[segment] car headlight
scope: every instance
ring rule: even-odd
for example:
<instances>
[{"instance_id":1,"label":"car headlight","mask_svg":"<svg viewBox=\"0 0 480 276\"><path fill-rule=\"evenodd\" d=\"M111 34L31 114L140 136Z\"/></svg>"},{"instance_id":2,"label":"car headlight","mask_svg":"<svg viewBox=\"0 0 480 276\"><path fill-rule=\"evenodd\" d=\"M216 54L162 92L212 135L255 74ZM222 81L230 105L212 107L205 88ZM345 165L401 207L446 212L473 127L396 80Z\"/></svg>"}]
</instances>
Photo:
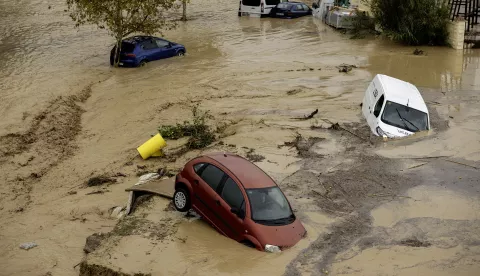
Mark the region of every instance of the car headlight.
<instances>
[{"instance_id":1,"label":"car headlight","mask_svg":"<svg viewBox=\"0 0 480 276\"><path fill-rule=\"evenodd\" d=\"M265 247L265 252L273 253L277 253L281 252L280 248L278 246L266 244Z\"/></svg>"},{"instance_id":2,"label":"car headlight","mask_svg":"<svg viewBox=\"0 0 480 276\"><path fill-rule=\"evenodd\" d=\"M391 138L395 136L391 134L382 130L379 126L378 128L377 126L376 131L379 136Z\"/></svg>"}]
</instances>

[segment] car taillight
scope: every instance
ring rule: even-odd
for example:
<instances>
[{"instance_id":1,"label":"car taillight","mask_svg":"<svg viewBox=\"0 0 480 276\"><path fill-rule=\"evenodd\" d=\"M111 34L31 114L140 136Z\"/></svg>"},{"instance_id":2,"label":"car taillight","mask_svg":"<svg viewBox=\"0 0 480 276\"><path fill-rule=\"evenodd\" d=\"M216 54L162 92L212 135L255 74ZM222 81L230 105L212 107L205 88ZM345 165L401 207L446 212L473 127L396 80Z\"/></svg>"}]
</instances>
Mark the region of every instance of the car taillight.
<instances>
[{"instance_id":1,"label":"car taillight","mask_svg":"<svg viewBox=\"0 0 480 276\"><path fill-rule=\"evenodd\" d=\"M261 6L261 11L263 14L264 10L264 4L262 1Z\"/></svg>"},{"instance_id":2,"label":"car taillight","mask_svg":"<svg viewBox=\"0 0 480 276\"><path fill-rule=\"evenodd\" d=\"M129 53L125 55L128 57L136 57L136 55L132 53Z\"/></svg>"}]
</instances>

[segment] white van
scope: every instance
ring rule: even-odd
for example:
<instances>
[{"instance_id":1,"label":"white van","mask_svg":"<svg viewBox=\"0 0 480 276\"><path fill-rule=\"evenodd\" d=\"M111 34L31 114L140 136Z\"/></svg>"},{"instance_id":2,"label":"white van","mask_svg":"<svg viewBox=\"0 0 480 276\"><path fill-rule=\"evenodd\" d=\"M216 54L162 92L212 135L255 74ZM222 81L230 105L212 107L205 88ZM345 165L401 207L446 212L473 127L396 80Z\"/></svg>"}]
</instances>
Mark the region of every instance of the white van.
<instances>
[{"instance_id":1,"label":"white van","mask_svg":"<svg viewBox=\"0 0 480 276\"><path fill-rule=\"evenodd\" d=\"M428 109L418 89L412 84L389 76L378 74L370 84L365 93L362 106L362 112L372 132L376 135L391 138L408 136L416 132L425 131L430 129L430 122Z\"/></svg>"},{"instance_id":2,"label":"white van","mask_svg":"<svg viewBox=\"0 0 480 276\"><path fill-rule=\"evenodd\" d=\"M278 4L284 2L288 2L288 0L240 0L239 5L238 17L239 16L262 17L267 17L270 13L271 9L275 7Z\"/></svg>"}]
</instances>

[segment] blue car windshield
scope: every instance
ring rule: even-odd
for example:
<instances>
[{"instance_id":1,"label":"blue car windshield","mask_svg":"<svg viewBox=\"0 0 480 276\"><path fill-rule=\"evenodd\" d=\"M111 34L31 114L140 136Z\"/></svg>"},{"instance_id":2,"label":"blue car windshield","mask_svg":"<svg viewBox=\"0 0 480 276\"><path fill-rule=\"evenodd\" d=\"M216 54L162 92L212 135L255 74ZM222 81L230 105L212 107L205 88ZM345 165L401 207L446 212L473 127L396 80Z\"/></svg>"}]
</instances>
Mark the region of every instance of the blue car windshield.
<instances>
[{"instance_id":1,"label":"blue car windshield","mask_svg":"<svg viewBox=\"0 0 480 276\"><path fill-rule=\"evenodd\" d=\"M250 204L252 219L257 222L269 222L273 224L287 224L293 222L295 218L288 202L281 190L276 185L275 187L252 189L246 189Z\"/></svg>"}]
</instances>

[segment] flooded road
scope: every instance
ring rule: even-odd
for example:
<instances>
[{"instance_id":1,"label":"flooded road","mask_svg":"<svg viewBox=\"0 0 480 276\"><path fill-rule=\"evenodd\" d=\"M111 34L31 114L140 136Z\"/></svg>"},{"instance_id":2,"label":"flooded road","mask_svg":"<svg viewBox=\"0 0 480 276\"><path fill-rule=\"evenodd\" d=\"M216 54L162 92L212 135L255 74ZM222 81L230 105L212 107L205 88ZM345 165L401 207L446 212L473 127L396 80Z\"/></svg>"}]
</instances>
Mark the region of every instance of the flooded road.
<instances>
[{"instance_id":1,"label":"flooded road","mask_svg":"<svg viewBox=\"0 0 480 276\"><path fill-rule=\"evenodd\" d=\"M158 125L178 123L191 114L189 104L198 103L215 117L213 124L229 123L228 134L221 139L226 146L216 145L206 151L226 150L245 154L244 147L253 148L267 159L257 164L279 182L312 235L295 248L278 256L251 253L219 235L202 222L185 222L168 224L173 240L155 244L138 234L120 239L120 246L100 249L97 261L134 272L146 267L148 272L176 275L206 275L211 267L217 275L241 275L244 268L230 266L231 262L247 254L251 261L250 274L282 274L290 261L301 273L317 275L319 266L314 257L327 256L320 250L310 254L299 254L320 236L331 231L328 226L343 213L324 214L328 206L319 205L310 192L319 185L316 174L328 175L370 160L362 155L376 155L397 160L413 157L447 156L472 167L451 163L438 172L434 163L414 169L404 166L405 170L414 172L411 181L397 182L402 188L391 191L413 197L406 191L412 181L416 185L442 183L449 189L477 184L480 177L476 168L480 159L480 98L480 52L473 50L457 51L446 48L422 47L427 56L414 56L412 47L405 47L380 39L352 40L310 17L290 20L237 18L238 2L222 0L212 3L203 0L193 1L189 8L191 20L164 34L165 38L186 45L188 56L149 63L146 67L134 69L113 69L108 66L108 56L112 41L105 31L90 26L74 29L62 0L7 0L0 3L0 117L0 185L0 216L4 223L0 227L0 275L78 275L78 268L72 268L84 258L82 250L86 237L95 232L109 232L118 221L109 217L109 209L125 203L127 195L123 190L136 182L139 166L151 171L166 166L173 170L180 169L186 160L197 155L200 151L189 152L172 162L161 159L139 160L135 148L156 132ZM429 136L371 145L325 130L330 126L319 118L350 125L363 134L359 105L368 84L376 73L387 74L413 83L420 87L431 111L434 130ZM466 203L437 187L423 207L416 202L375 208L371 216L385 219L371 221L372 227L389 227L423 208L425 216L445 220L478 221L478 212L454 212L448 206L467 206L478 198L478 189ZM93 188L84 188L84 184L92 175L125 173L102 194L87 195ZM295 149L278 146L294 139L296 133L322 139L306 157L298 154ZM334 267L335 275L345 274L345 267L353 267L378 254L379 248L369 248L344 266ZM341 63L356 64L358 68L347 74L339 73L335 67ZM319 112L318 120L300 121L291 119L308 114L317 108ZM445 197L454 198L443 205L444 217L431 214ZM19 243L34 241L40 246L29 251L18 250ZM169 270L157 255L165 256L169 263L188 261ZM462 172L448 181L432 176ZM207 256L207 260L191 255L191 247ZM478 268L478 263L471 261L465 273ZM462 248L444 249L454 255ZM341 212L350 212L352 207L348 204ZM394 208L402 208L404 212L390 213ZM364 275L373 275L377 271L365 270ZM177 239L188 236L185 245ZM476 250L471 243L461 245ZM394 275L389 267L384 274ZM209 253L223 256L217 260ZM180 218L168 214L174 222ZM427 177L414 170L424 171Z\"/></svg>"}]
</instances>

